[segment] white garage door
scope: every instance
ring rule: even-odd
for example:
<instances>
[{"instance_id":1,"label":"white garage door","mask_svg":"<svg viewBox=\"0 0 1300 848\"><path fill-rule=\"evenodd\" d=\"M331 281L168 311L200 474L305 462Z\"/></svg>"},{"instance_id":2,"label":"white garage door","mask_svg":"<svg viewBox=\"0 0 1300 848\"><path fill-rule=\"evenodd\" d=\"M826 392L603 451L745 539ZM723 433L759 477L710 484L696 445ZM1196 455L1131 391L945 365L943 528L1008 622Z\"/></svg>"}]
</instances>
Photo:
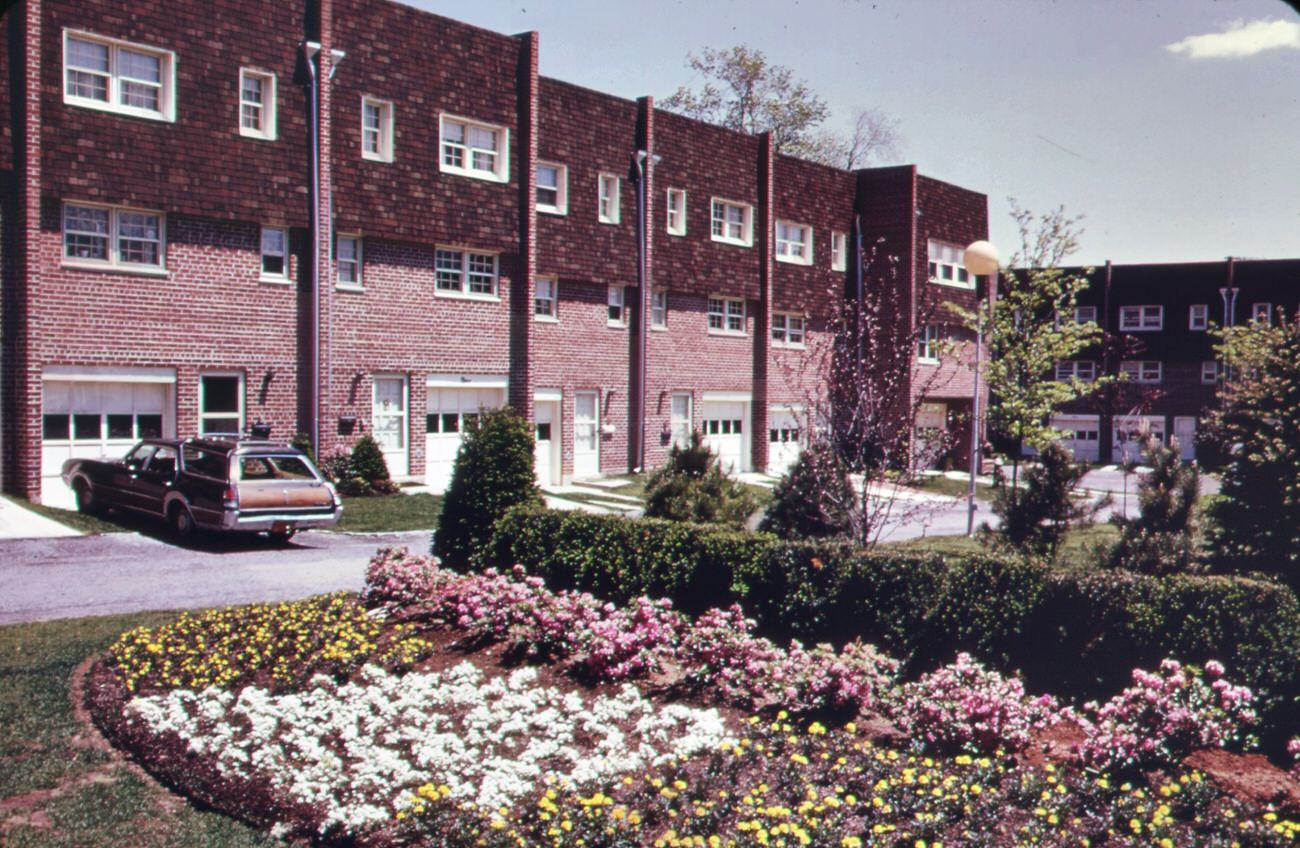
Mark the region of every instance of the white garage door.
<instances>
[{"instance_id":1,"label":"white garage door","mask_svg":"<svg viewBox=\"0 0 1300 848\"><path fill-rule=\"evenodd\" d=\"M1065 434L1061 440L1061 445L1071 451L1076 460L1081 461L1098 462L1100 457L1099 416L1052 416L1051 425Z\"/></svg>"},{"instance_id":2,"label":"white garage door","mask_svg":"<svg viewBox=\"0 0 1300 848\"><path fill-rule=\"evenodd\" d=\"M745 447L746 415L747 403L734 401L712 401L705 399L702 405L701 417L703 424L704 443L717 455L724 473L735 473L749 469Z\"/></svg>"},{"instance_id":3,"label":"white garage door","mask_svg":"<svg viewBox=\"0 0 1300 848\"><path fill-rule=\"evenodd\" d=\"M140 438L176 435L171 399L172 385L152 382L113 382L46 380L43 385L42 412L41 501L48 505L69 508L74 506L73 496L60 477L62 465L69 458L121 457Z\"/></svg>"},{"instance_id":4,"label":"white garage door","mask_svg":"<svg viewBox=\"0 0 1300 848\"><path fill-rule=\"evenodd\" d=\"M802 448L804 435L801 429L799 416L787 408L774 408L769 411L768 429L769 433L768 464L768 474L775 476L783 475L796 463Z\"/></svg>"},{"instance_id":5,"label":"white garage door","mask_svg":"<svg viewBox=\"0 0 1300 848\"><path fill-rule=\"evenodd\" d=\"M1115 416L1113 420L1113 459L1114 463L1143 462L1143 449L1147 434L1155 436L1163 442L1165 438L1165 419L1161 416Z\"/></svg>"},{"instance_id":6,"label":"white garage door","mask_svg":"<svg viewBox=\"0 0 1300 848\"><path fill-rule=\"evenodd\" d=\"M505 399L505 389L497 387L483 388L436 388L431 386L428 390L428 402L426 420L426 483L437 493L444 492L450 482L457 454L467 427L473 427L480 411L503 406Z\"/></svg>"}]
</instances>

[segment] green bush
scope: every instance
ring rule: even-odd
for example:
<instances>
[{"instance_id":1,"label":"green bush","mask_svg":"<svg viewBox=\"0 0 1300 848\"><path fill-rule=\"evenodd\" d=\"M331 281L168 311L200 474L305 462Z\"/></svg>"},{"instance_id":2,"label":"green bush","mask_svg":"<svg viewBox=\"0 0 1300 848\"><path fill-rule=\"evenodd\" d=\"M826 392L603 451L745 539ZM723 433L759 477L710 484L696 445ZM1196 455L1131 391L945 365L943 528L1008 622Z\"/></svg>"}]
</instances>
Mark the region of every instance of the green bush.
<instances>
[{"instance_id":1,"label":"green bush","mask_svg":"<svg viewBox=\"0 0 1300 848\"><path fill-rule=\"evenodd\" d=\"M828 442L818 439L802 451L796 463L774 488L774 500L763 518L760 529L788 539L823 538L848 536L850 529L850 512L855 496L846 467Z\"/></svg>"},{"instance_id":2,"label":"green bush","mask_svg":"<svg viewBox=\"0 0 1300 848\"><path fill-rule=\"evenodd\" d=\"M701 434L697 430L691 434L690 443L685 447L674 445L671 449L666 463L652 472L646 484L645 516L678 521L720 524L740 528L757 507L754 497L738 482L727 477L722 471L717 459L703 442Z\"/></svg>"},{"instance_id":3,"label":"green bush","mask_svg":"<svg viewBox=\"0 0 1300 848\"><path fill-rule=\"evenodd\" d=\"M1145 460L1152 470L1140 480L1138 492L1140 511L1138 517L1130 520L1116 519L1122 533L1120 540L1102 563L1111 567L1149 574L1185 573L1198 570L1196 510L1199 496L1199 474L1195 465L1183 463L1176 439L1167 446L1151 436L1144 447Z\"/></svg>"},{"instance_id":4,"label":"green bush","mask_svg":"<svg viewBox=\"0 0 1300 848\"><path fill-rule=\"evenodd\" d=\"M370 433L361 436L352 447L349 466L350 476L361 479L372 485L392 480L380 446Z\"/></svg>"},{"instance_id":5,"label":"green bush","mask_svg":"<svg viewBox=\"0 0 1300 848\"><path fill-rule=\"evenodd\" d=\"M509 509L519 505L541 505L542 501L534 470L535 452L533 431L530 424L509 407L482 412L477 427L467 430L459 450L450 483L444 496L442 513L434 538L433 553L451 567L465 567L491 539L493 523Z\"/></svg>"},{"instance_id":6,"label":"green bush","mask_svg":"<svg viewBox=\"0 0 1300 848\"><path fill-rule=\"evenodd\" d=\"M1072 454L1057 442L1053 442L1040 452L1038 463L1027 468L1023 476L1024 488L1001 486L995 491L992 510L1002 520L996 538L1009 547L1028 554L1053 558L1069 526L1089 522L1098 509L1079 503L1071 494L1087 470L1086 464L1074 461Z\"/></svg>"}]
</instances>

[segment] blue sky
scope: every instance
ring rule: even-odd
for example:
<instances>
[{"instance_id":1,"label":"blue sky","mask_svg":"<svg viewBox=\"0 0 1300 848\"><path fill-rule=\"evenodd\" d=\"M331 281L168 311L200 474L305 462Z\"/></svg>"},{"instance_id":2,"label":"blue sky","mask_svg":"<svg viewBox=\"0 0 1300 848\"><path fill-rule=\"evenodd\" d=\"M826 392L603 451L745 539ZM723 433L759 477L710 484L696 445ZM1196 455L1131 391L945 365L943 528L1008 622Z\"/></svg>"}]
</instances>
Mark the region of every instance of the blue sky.
<instances>
[{"instance_id":1,"label":"blue sky","mask_svg":"<svg viewBox=\"0 0 1300 848\"><path fill-rule=\"evenodd\" d=\"M1060 206L1085 216L1081 250L1072 258L1080 263L1186 261L1300 256L1300 15L1278 0L982 0L749 0L669 0L657 3L589 0L414 0L412 5L503 33L540 32L542 74L625 97L665 97L693 79L685 61L687 52L745 44L793 70L832 107L829 125L847 128L859 107L879 108L897 120L903 141L899 161L918 164L923 173L988 194L993 242L1008 256L1018 245L1006 198L1037 212Z\"/></svg>"}]
</instances>

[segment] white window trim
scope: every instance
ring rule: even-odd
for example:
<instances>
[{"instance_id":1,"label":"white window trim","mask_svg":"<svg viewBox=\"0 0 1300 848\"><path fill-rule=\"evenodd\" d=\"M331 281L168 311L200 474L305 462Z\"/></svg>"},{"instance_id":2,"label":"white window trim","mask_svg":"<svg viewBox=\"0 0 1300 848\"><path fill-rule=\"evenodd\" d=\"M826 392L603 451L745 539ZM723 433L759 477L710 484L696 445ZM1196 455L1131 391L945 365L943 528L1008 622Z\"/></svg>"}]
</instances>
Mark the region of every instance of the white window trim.
<instances>
[{"instance_id":1,"label":"white window trim","mask_svg":"<svg viewBox=\"0 0 1300 848\"><path fill-rule=\"evenodd\" d=\"M433 286L435 296L453 299L472 300L491 302L500 302L500 271L499 254L491 252L450 245L436 245L434 255L434 273ZM472 292L469 288L469 256L490 257L493 261L493 284L491 293ZM442 288L438 284L437 251L460 254L459 289L455 290Z\"/></svg>"},{"instance_id":2,"label":"white window trim","mask_svg":"<svg viewBox=\"0 0 1300 848\"><path fill-rule=\"evenodd\" d=\"M1124 332L1155 332L1163 329L1163 306L1151 304L1139 305L1128 304L1121 306L1119 312L1120 330ZM1131 322L1126 319L1125 310L1139 310L1137 322ZM1153 326L1147 319L1147 310L1157 310L1157 319Z\"/></svg>"},{"instance_id":3,"label":"white window trim","mask_svg":"<svg viewBox=\"0 0 1300 848\"><path fill-rule=\"evenodd\" d=\"M775 347L793 349L806 349L807 321L803 314L792 312L780 312L774 311L772 328L773 336L771 344ZM798 341L791 341L791 330L790 323L791 319L799 321ZM775 338L775 334L779 329L785 337L779 341Z\"/></svg>"},{"instance_id":4,"label":"white window trim","mask_svg":"<svg viewBox=\"0 0 1300 848\"><path fill-rule=\"evenodd\" d=\"M621 181L617 175L606 172L600 172L597 179L598 199L597 209L599 222L613 225L620 223L621 213L620 203ZM608 189L612 185L612 193L607 193ZM610 211L606 213L607 204Z\"/></svg>"},{"instance_id":5,"label":"white window trim","mask_svg":"<svg viewBox=\"0 0 1300 848\"><path fill-rule=\"evenodd\" d=\"M334 254L334 279L336 288L356 291L364 289L364 247L362 235L353 233L337 233ZM337 245L340 240L349 239L354 241L356 246L355 264L356 268L355 281L344 281L340 278L339 269L341 261Z\"/></svg>"},{"instance_id":6,"label":"white window trim","mask_svg":"<svg viewBox=\"0 0 1300 848\"><path fill-rule=\"evenodd\" d=\"M748 335L747 329L747 307L745 299L732 296L720 295L709 295L706 304L706 321L709 335L715 335L735 337L743 337ZM731 329L729 325L734 316L731 309L731 304L740 304L740 329ZM712 326L711 318L716 314L720 314L723 327L716 327ZM722 313L714 313L712 309L713 301L722 301Z\"/></svg>"},{"instance_id":7,"label":"white window trim","mask_svg":"<svg viewBox=\"0 0 1300 848\"><path fill-rule=\"evenodd\" d=\"M1219 370L1217 361L1203 361L1201 365L1201 376L1200 380L1202 384L1211 385L1218 383Z\"/></svg>"},{"instance_id":8,"label":"white window trim","mask_svg":"<svg viewBox=\"0 0 1300 848\"><path fill-rule=\"evenodd\" d=\"M546 323L558 323L558 278L551 276L539 276L535 278L533 304L533 315L534 321ZM542 283L549 283L551 297L546 299L548 306L546 312L539 312L537 308L541 299L538 295Z\"/></svg>"},{"instance_id":9,"label":"white window trim","mask_svg":"<svg viewBox=\"0 0 1300 848\"><path fill-rule=\"evenodd\" d=\"M1251 322L1267 326L1272 326L1273 306L1271 303L1263 302L1252 303L1251 312Z\"/></svg>"},{"instance_id":10,"label":"white window trim","mask_svg":"<svg viewBox=\"0 0 1300 848\"><path fill-rule=\"evenodd\" d=\"M1064 315L1060 309L1055 312L1055 328L1060 329L1065 323L1084 324L1097 322L1097 306L1073 306Z\"/></svg>"},{"instance_id":11,"label":"white window trim","mask_svg":"<svg viewBox=\"0 0 1300 848\"><path fill-rule=\"evenodd\" d=\"M274 73L248 67L241 67L239 75L238 104L239 134L244 137L273 141L277 138L277 81ZM255 129L244 126L243 119L244 102L243 98L245 78L260 78L264 83L263 100L260 106L261 112L261 129Z\"/></svg>"},{"instance_id":12,"label":"white window trim","mask_svg":"<svg viewBox=\"0 0 1300 848\"><path fill-rule=\"evenodd\" d=\"M653 331L666 331L668 328L667 322L668 316L668 291L665 289L651 289L650 314L650 329ZM663 301L663 321L656 323L654 316L655 314L655 304L654 302L657 297L662 297Z\"/></svg>"},{"instance_id":13,"label":"white window trim","mask_svg":"<svg viewBox=\"0 0 1300 848\"><path fill-rule=\"evenodd\" d=\"M693 416L694 410L693 393L689 391L675 391L670 394L669 417L669 432L671 443L681 447L688 446L693 429ZM684 417L676 416L674 412L675 406L672 401L685 398L686 413Z\"/></svg>"},{"instance_id":14,"label":"white window trim","mask_svg":"<svg viewBox=\"0 0 1300 848\"><path fill-rule=\"evenodd\" d=\"M625 286L619 285L609 285L607 289L607 305L606 314L608 327L623 329L628 326L628 315L627 290ZM616 306L620 311L620 318L616 319L609 316L609 309Z\"/></svg>"},{"instance_id":15,"label":"white window trim","mask_svg":"<svg viewBox=\"0 0 1300 848\"><path fill-rule=\"evenodd\" d=\"M394 107L393 102L363 94L361 110L361 155L363 159L379 162L392 162L394 158ZM379 112L378 143L379 151L368 151L366 143L366 110L367 106L377 107Z\"/></svg>"},{"instance_id":16,"label":"white window trim","mask_svg":"<svg viewBox=\"0 0 1300 848\"><path fill-rule=\"evenodd\" d=\"M453 174L498 183L507 183L509 179L509 127L491 124L473 119L448 113L439 113L439 141L437 153L440 172ZM446 137L446 129L448 122L464 125L467 137L471 128L497 132L498 144L496 151L495 167L492 171L448 164L445 157ZM467 139L458 146L464 149L464 159L472 161L471 149Z\"/></svg>"},{"instance_id":17,"label":"white window trim","mask_svg":"<svg viewBox=\"0 0 1300 848\"><path fill-rule=\"evenodd\" d=\"M167 222L164 214L155 210L73 201L65 201L61 208L60 228L61 244L60 250L61 266L89 270L102 270L143 275L165 276L169 273L166 266L167 242ZM90 258L70 257L66 255L66 211L68 206L103 209L109 212L108 258L103 260ZM157 216L159 220L159 263L155 265L119 261L119 220L120 213L139 213Z\"/></svg>"},{"instance_id":18,"label":"white window trim","mask_svg":"<svg viewBox=\"0 0 1300 848\"><path fill-rule=\"evenodd\" d=\"M1055 371L1055 381L1062 382L1076 379L1082 382L1095 382L1097 375L1097 362L1093 360L1068 360L1057 364ZM1081 372L1086 370L1089 374L1085 377Z\"/></svg>"},{"instance_id":19,"label":"white window trim","mask_svg":"<svg viewBox=\"0 0 1300 848\"><path fill-rule=\"evenodd\" d=\"M715 196L711 197L710 206L711 213L710 236L712 241L744 247L752 247L753 241L753 205ZM741 224L742 236L738 238L726 235L726 220L725 211L726 207L734 207L742 210L742 220ZM722 234L716 232L714 226L718 221L722 221L724 230ZM718 214L719 207L723 207L724 215L720 218Z\"/></svg>"},{"instance_id":20,"label":"white window trim","mask_svg":"<svg viewBox=\"0 0 1300 848\"><path fill-rule=\"evenodd\" d=\"M834 271L847 271L847 233L836 231L832 231L831 238L831 269Z\"/></svg>"},{"instance_id":21,"label":"white window trim","mask_svg":"<svg viewBox=\"0 0 1300 848\"><path fill-rule=\"evenodd\" d=\"M556 191L557 195L557 202L553 205L545 204L535 198L535 207L538 212L553 215L567 215L568 207L567 185L568 181L568 170L566 165L552 162L538 161L536 166L556 169L557 181Z\"/></svg>"},{"instance_id":22,"label":"white window trim","mask_svg":"<svg viewBox=\"0 0 1300 848\"><path fill-rule=\"evenodd\" d=\"M968 290L974 290L978 284L975 277L964 268L964 246L934 238L927 240L927 265L928 281L933 284ZM939 252L935 248L950 248L954 253L955 261L935 258ZM943 279L941 275L933 272L930 268L952 268L953 279Z\"/></svg>"},{"instance_id":23,"label":"white window trim","mask_svg":"<svg viewBox=\"0 0 1300 848\"><path fill-rule=\"evenodd\" d=\"M291 255L289 237L289 232L286 228L278 227L262 226L259 232L259 278L261 282L280 284L287 284L290 280L290 259ZM264 243L266 231L276 231L282 234L284 247L283 258L283 271L279 274L268 273L265 269L264 258L268 255L278 255L266 253Z\"/></svg>"},{"instance_id":24,"label":"white window trim","mask_svg":"<svg viewBox=\"0 0 1300 848\"><path fill-rule=\"evenodd\" d=\"M207 418L221 418L228 417L230 413L205 412L206 394L204 386L206 378L236 378L238 382L237 396L238 400L238 413L239 421L237 434L242 434L246 425L246 376L243 372L233 371L201 371L198 376L198 405L197 409L199 426L199 434L205 434L203 423Z\"/></svg>"},{"instance_id":25,"label":"white window trim","mask_svg":"<svg viewBox=\"0 0 1300 848\"><path fill-rule=\"evenodd\" d=\"M939 349L939 343L942 337L941 331L938 325L928 324L921 328L917 338L917 359L918 363L934 365L940 364Z\"/></svg>"},{"instance_id":26,"label":"white window trim","mask_svg":"<svg viewBox=\"0 0 1300 848\"><path fill-rule=\"evenodd\" d=\"M1163 362L1158 360L1124 360L1120 367L1121 374L1127 375L1130 382L1141 384L1160 384L1163 380ZM1154 376L1147 374L1154 365Z\"/></svg>"},{"instance_id":27,"label":"white window trim","mask_svg":"<svg viewBox=\"0 0 1300 848\"><path fill-rule=\"evenodd\" d=\"M176 56L173 51L102 36L84 31L63 29L63 70L61 81L63 103L125 115L169 122L175 122ZM155 111L119 104L120 79L117 69L117 54L120 49L152 54L160 58L159 110ZM70 38L102 44L109 48L109 61L107 101L70 94L68 90L68 62Z\"/></svg>"},{"instance_id":28,"label":"white window trim","mask_svg":"<svg viewBox=\"0 0 1300 848\"><path fill-rule=\"evenodd\" d=\"M775 247L775 259L779 262L808 266L812 265L814 244L813 229L811 225L785 220L778 219L775 223L774 231ZM796 241L782 238L782 228L788 229L797 228L806 236L806 240ZM791 252L796 246L802 249L800 255Z\"/></svg>"},{"instance_id":29,"label":"white window trim","mask_svg":"<svg viewBox=\"0 0 1300 848\"><path fill-rule=\"evenodd\" d=\"M1208 329L1208 304L1191 304L1189 308L1188 329L1192 331L1202 331Z\"/></svg>"},{"instance_id":30,"label":"white window trim","mask_svg":"<svg viewBox=\"0 0 1300 848\"><path fill-rule=\"evenodd\" d=\"M687 232L687 190L678 188L668 188L666 194L666 233L675 236L685 236ZM677 225L673 225L674 213L676 213Z\"/></svg>"}]
</instances>

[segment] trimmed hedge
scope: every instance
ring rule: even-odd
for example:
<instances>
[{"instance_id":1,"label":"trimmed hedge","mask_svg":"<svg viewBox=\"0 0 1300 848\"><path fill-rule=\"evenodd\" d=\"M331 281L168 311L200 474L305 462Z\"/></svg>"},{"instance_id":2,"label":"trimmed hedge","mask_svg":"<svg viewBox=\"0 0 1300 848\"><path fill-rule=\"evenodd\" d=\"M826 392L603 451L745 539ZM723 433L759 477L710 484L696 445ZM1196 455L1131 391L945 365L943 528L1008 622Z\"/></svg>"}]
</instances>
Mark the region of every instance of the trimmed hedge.
<instances>
[{"instance_id":1,"label":"trimmed hedge","mask_svg":"<svg viewBox=\"0 0 1300 848\"><path fill-rule=\"evenodd\" d=\"M1277 746L1300 712L1300 600L1284 585L1235 577L1183 575L1160 577L1118 572L1060 573L1015 557L977 556L961 559L888 551L864 551L840 543L783 541L771 536L675 522L546 510L515 509L498 520L492 542L481 554L479 564L504 568L518 563L556 588L579 588L620 603L641 595L668 597L686 613L740 602L767 636L842 644L857 637L875 643L903 661L909 673L926 672L964 650L1005 671L1020 670L1031 688L1077 698L1107 697L1127 685L1133 667L1154 667L1167 655L1186 662L1225 661L1233 679L1260 691L1265 740Z\"/></svg>"}]
</instances>

